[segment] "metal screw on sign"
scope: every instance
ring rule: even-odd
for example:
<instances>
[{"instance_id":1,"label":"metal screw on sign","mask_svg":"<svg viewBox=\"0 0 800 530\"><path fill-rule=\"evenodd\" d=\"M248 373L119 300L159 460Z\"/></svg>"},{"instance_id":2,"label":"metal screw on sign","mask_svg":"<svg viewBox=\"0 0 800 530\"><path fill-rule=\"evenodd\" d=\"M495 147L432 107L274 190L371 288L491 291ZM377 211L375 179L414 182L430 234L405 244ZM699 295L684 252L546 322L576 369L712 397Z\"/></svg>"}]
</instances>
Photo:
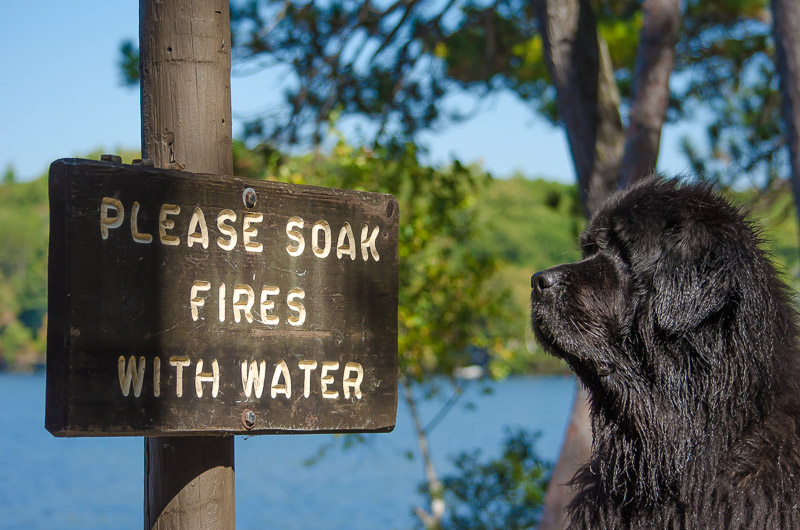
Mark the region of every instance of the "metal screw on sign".
<instances>
[{"instance_id":1,"label":"metal screw on sign","mask_svg":"<svg viewBox=\"0 0 800 530\"><path fill-rule=\"evenodd\" d=\"M253 428L255 424L256 419L256 415L254 411L250 409L245 409L241 415L241 421L244 427L249 430Z\"/></svg>"},{"instance_id":2,"label":"metal screw on sign","mask_svg":"<svg viewBox=\"0 0 800 530\"><path fill-rule=\"evenodd\" d=\"M257 201L257 197L256 193L254 189L249 187L244 190L242 197L243 201L246 208L251 209L255 206Z\"/></svg>"}]
</instances>

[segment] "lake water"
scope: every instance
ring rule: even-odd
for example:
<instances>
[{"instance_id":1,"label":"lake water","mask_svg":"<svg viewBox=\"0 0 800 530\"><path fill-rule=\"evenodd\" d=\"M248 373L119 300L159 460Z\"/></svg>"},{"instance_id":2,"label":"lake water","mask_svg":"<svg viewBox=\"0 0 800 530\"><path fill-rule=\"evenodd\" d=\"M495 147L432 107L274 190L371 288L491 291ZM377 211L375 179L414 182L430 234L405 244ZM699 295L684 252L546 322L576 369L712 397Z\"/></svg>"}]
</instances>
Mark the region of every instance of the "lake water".
<instances>
[{"instance_id":1,"label":"lake water","mask_svg":"<svg viewBox=\"0 0 800 530\"><path fill-rule=\"evenodd\" d=\"M416 487L424 478L421 460L406 458L409 451L416 453L416 440L406 405L400 398L396 429L390 434L367 435L367 443L346 451L333 449L315 465L308 467L303 462L316 454L321 446L334 438L330 435L236 437L235 446L237 529L283 528L342 528L355 529L408 528L417 526L412 507L424 502ZM143 524L143 438L103 438L55 439L44 428L45 375L0 375L0 528L38 529L65 528L88 529L141 528ZM481 448L486 456L498 453L505 426L519 426L542 433L537 446L540 455L552 461L558 453L574 391L574 379L563 377L513 378L492 385L493 393L482 396L479 383L470 383L458 405L435 427L430 436L430 446L441 476L452 470L448 457L462 450ZM430 420L440 408L443 401L426 402L420 409L424 421Z\"/></svg>"}]
</instances>

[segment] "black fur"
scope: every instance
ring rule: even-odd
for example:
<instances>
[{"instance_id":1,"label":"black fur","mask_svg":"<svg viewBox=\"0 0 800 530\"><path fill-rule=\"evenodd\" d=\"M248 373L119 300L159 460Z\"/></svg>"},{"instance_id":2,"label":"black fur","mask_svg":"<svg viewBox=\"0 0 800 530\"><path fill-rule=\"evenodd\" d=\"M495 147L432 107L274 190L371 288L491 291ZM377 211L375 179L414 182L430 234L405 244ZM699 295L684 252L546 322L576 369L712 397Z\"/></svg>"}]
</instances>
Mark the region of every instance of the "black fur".
<instances>
[{"instance_id":1,"label":"black fur","mask_svg":"<svg viewBox=\"0 0 800 530\"><path fill-rule=\"evenodd\" d=\"M796 321L789 294L760 248L759 236L741 212L705 186L650 179L612 197L596 214L581 237L583 260L538 273L532 277L532 324L538 340L548 352L566 360L590 392L594 441L591 460L572 479L578 493L570 508L570 526L576 528L769 528L800 528L800 380Z\"/></svg>"}]
</instances>

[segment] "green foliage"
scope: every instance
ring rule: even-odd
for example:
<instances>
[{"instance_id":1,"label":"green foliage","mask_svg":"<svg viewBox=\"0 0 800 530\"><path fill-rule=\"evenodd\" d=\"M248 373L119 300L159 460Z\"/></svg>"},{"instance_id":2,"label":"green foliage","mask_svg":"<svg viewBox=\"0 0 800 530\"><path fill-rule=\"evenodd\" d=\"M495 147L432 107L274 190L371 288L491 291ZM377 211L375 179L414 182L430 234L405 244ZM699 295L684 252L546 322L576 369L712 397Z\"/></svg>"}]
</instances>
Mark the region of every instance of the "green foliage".
<instances>
[{"instance_id":1,"label":"green foliage","mask_svg":"<svg viewBox=\"0 0 800 530\"><path fill-rule=\"evenodd\" d=\"M16 176L13 168L9 165L6 169L3 174L2 180L2 184L13 184L16 180Z\"/></svg>"},{"instance_id":2,"label":"green foliage","mask_svg":"<svg viewBox=\"0 0 800 530\"><path fill-rule=\"evenodd\" d=\"M707 122L708 150L702 150L687 139L683 145L694 172L706 179L728 185L752 186L768 190L776 179L788 177L787 151L779 125L782 119L777 75L775 71L770 9L768 0L694 0L687 3L682 37L678 47L676 70L684 81L682 89L675 94L676 99L683 101L682 110L689 115L699 111Z\"/></svg>"},{"instance_id":3,"label":"green foliage","mask_svg":"<svg viewBox=\"0 0 800 530\"><path fill-rule=\"evenodd\" d=\"M567 261L573 261L581 257L577 245L577 238L585 223L576 187L542 180L531 181L518 175L508 180L495 180L480 199L481 205L477 212L477 222L486 228L486 236L468 243L475 252L486 253L496 257L499 263L493 282L506 287L513 308L508 326L507 357L495 358L490 366L495 377L513 373L566 373L565 364L544 353L534 343L529 327L530 277L533 273Z\"/></svg>"},{"instance_id":4,"label":"green foliage","mask_svg":"<svg viewBox=\"0 0 800 530\"><path fill-rule=\"evenodd\" d=\"M33 338L31 330L23 325L20 320L13 320L3 327L0 336L0 350L3 362L8 364L12 364L19 352L29 350L33 345Z\"/></svg>"},{"instance_id":5,"label":"green foliage","mask_svg":"<svg viewBox=\"0 0 800 530\"><path fill-rule=\"evenodd\" d=\"M496 256L507 263L525 265L537 270L552 266L563 261L578 258L580 254L577 248L577 237L585 224L576 187L542 180L531 180L518 175L506 180L496 180L481 198L482 207L478 214L480 223L490 227L491 236L474 243L479 250Z\"/></svg>"},{"instance_id":6,"label":"green foliage","mask_svg":"<svg viewBox=\"0 0 800 530\"><path fill-rule=\"evenodd\" d=\"M4 243L0 246L0 352L5 363L12 363L19 353L44 354L43 341L36 339L43 335L43 327L46 309L46 284L48 216L46 179L42 178L29 182L21 183L10 177L0 187L0 234Z\"/></svg>"},{"instance_id":7,"label":"green foliage","mask_svg":"<svg viewBox=\"0 0 800 530\"><path fill-rule=\"evenodd\" d=\"M496 269L496 259L492 254L469 246L469 242L484 237L484 227L475 221L479 198L490 182L489 176L475 167L467 167L457 163L441 170L419 165L414 147L409 144L398 148L390 155L383 149L354 148L340 138L328 157L316 154L287 158L266 148L248 155L241 145L236 148L236 169L253 176L290 182L392 193L400 203L399 253L399 304L398 315L401 374L419 381L434 373L451 373L454 367L469 364L468 347L479 347L494 356L506 356L507 319L511 309L508 293L489 283Z\"/></svg>"},{"instance_id":8,"label":"green foliage","mask_svg":"<svg viewBox=\"0 0 800 530\"><path fill-rule=\"evenodd\" d=\"M389 192L397 196L401 205L400 254L400 350L404 374L419 380L432 373L450 374L453 367L467 365L475 348L490 353L489 372L497 378L514 373L564 373L564 364L537 350L529 331L529 279L533 272L579 258L577 235L584 226L576 187L540 180L528 180L519 175L507 180L492 180L477 167L454 166L440 170L419 165L412 145L387 157L380 151L353 147L340 140L329 155L313 154L293 158L264 146L248 149L238 141L234 146L235 174L291 182ZM21 353L44 353L44 322L46 307L46 260L48 219L46 178L28 182L10 182L0 185L0 234L5 242L0 248L0 345L7 360ZM800 271L797 255L798 230L789 187L782 179L765 191L736 192L733 199L748 206L763 229L770 250L786 280L793 284ZM123 153L125 160L138 156L137 152ZM88 156L98 159L99 151Z\"/></svg>"},{"instance_id":9,"label":"green foliage","mask_svg":"<svg viewBox=\"0 0 800 530\"><path fill-rule=\"evenodd\" d=\"M554 90L548 75L539 24L531 3L511 0L480 3L421 0L390 3L383 6L347 1L284 2L280 0L241 0L232 3L234 58L241 64L260 68L280 65L291 74L283 118L267 124L256 118L246 132L256 137L291 142L324 139L333 116L362 116L376 124L376 139L415 140L417 132L469 116L459 109L448 108L444 97L459 87L480 96L500 90L510 90L529 102L534 110L555 123L558 119ZM775 92L769 22L769 6L766 0L689 0L684 2L675 73L684 74L675 86L668 116L671 121L694 117L697 110L711 108L712 163L735 159L739 168L764 167L779 150L773 96ZM622 102L623 117L632 93L632 78L643 17L641 1L635 0L590 1L599 37L607 43ZM697 166L708 167L709 156L694 157ZM755 66L766 57L767 66Z\"/></svg>"},{"instance_id":10,"label":"green foliage","mask_svg":"<svg viewBox=\"0 0 800 530\"><path fill-rule=\"evenodd\" d=\"M234 145L235 174L253 177L392 193L400 200L400 251L399 348L403 373L419 381L431 373L450 374L454 367L470 364L470 346L490 353L489 371L494 378L516 373L565 373L565 364L541 352L534 344L529 331L529 278L533 272L579 257L576 240L584 224L576 187L541 180L531 181L520 176L507 180L491 180L480 168L456 165L440 170L419 165L412 145L385 157L384 152L350 146L340 138L329 157L314 153L299 157L288 157L263 145L249 151L240 141Z\"/></svg>"},{"instance_id":11,"label":"green foliage","mask_svg":"<svg viewBox=\"0 0 800 530\"><path fill-rule=\"evenodd\" d=\"M442 480L444 498L448 509L441 528L476 529L522 529L534 527L538 522L551 468L550 464L541 460L535 452L535 445L538 434L533 435L523 429L507 430L502 445L502 454L497 458L484 461L480 450L462 452L453 459L456 471ZM426 485L420 489L425 495L429 491Z\"/></svg>"},{"instance_id":12,"label":"green foliage","mask_svg":"<svg viewBox=\"0 0 800 530\"><path fill-rule=\"evenodd\" d=\"M118 65L120 72L122 84L128 86L138 86L140 77L139 66L139 49L132 40L125 40L120 45L120 56Z\"/></svg>"},{"instance_id":13,"label":"green foliage","mask_svg":"<svg viewBox=\"0 0 800 530\"><path fill-rule=\"evenodd\" d=\"M47 251L49 227L48 186L46 175L27 182L18 182L9 167L0 186L0 282L0 367L11 365L16 369L29 369L30 365L44 360L46 344L47 278ZM126 151L121 154L126 162L140 155L135 152ZM101 152L99 150L86 156L86 158L99 159Z\"/></svg>"},{"instance_id":14,"label":"green foliage","mask_svg":"<svg viewBox=\"0 0 800 530\"><path fill-rule=\"evenodd\" d=\"M613 12L609 13L601 11L598 23L598 33L606 42L615 67L618 72L618 79L623 73L627 79L634 69L639 36L643 21L643 15L641 11L631 9L631 6L625 6L626 12L621 13ZM621 91L626 97L630 95L630 91Z\"/></svg>"},{"instance_id":15,"label":"green foliage","mask_svg":"<svg viewBox=\"0 0 800 530\"><path fill-rule=\"evenodd\" d=\"M325 1L233 0L231 10L234 61L241 70L277 68L288 81L280 119L253 119L245 128L245 137L273 141L276 145L320 143L330 131L330 124L338 118L358 115L375 126L367 131L382 145L418 140L417 132L469 117L469 113L445 104L445 97L459 88L480 96L501 90L512 91L531 104L532 109L553 122L558 121L554 89L545 66L544 47L532 3L510 0L482 2L415 0L377 5L347 0ZM764 189L788 173L787 155L780 129L780 109L773 55L769 4L768 0L692 0L684 1L668 120L699 119L707 123L708 151L686 140L684 149L694 172L710 180L729 182L744 177ZM623 118L632 92L632 77L643 16L640 0L590 0L599 36L608 46L622 102ZM119 66L126 84L138 81L138 51L129 41L121 44Z\"/></svg>"},{"instance_id":16,"label":"green foliage","mask_svg":"<svg viewBox=\"0 0 800 530\"><path fill-rule=\"evenodd\" d=\"M792 191L788 182L783 180L777 180L767 190L752 188L741 191L729 191L732 200L738 204L742 204L759 229L767 250L783 280L800 293L800 257L798 253L798 242L800 238Z\"/></svg>"},{"instance_id":17,"label":"green foliage","mask_svg":"<svg viewBox=\"0 0 800 530\"><path fill-rule=\"evenodd\" d=\"M445 17L431 7L431 1L397 2L382 6L345 0L300 2L242 0L232 2L231 13L233 52L241 65L290 66L293 74L285 93L286 107L290 115L287 119L276 121L255 120L247 130L259 136L292 143L307 140L317 143L326 135L333 114L340 113L365 116L379 123L378 137L383 140L390 138L409 139L408 133L427 126L445 114L435 103L445 94L449 83L439 72L442 66L428 52L426 44L445 32Z\"/></svg>"},{"instance_id":18,"label":"green foliage","mask_svg":"<svg viewBox=\"0 0 800 530\"><path fill-rule=\"evenodd\" d=\"M444 97L458 87L479 95L508 89L532 104L532 109L554 122L558 121L554 90L547 70L539 24L531 3L512 0L479 3L420 0L391 3L384 6L345 1L284 2L280 0L242 0L234 3L231 11L235 58L242 64L259 68L281 65L291 72L292 81L286 93L285 119L268 124L256 119L247 130L255 136L293 142L314 136L315 142L324 137L332 116L358 115L379 124L377 138L414 139L419 130L438 127L468 115L444 105ZM671 103L670 119L682 119L707 101L700 94L721 93L739 81L734 73L755 54L764 50L768 31L765 0L689 0L685 5L678 49L677 72L688 72L688 89L677 92ZM632 77L643 16L641 2L636 0L589 1L599 34L608 46L624 110L632 93Z\"/></svg>"}]
</instances>

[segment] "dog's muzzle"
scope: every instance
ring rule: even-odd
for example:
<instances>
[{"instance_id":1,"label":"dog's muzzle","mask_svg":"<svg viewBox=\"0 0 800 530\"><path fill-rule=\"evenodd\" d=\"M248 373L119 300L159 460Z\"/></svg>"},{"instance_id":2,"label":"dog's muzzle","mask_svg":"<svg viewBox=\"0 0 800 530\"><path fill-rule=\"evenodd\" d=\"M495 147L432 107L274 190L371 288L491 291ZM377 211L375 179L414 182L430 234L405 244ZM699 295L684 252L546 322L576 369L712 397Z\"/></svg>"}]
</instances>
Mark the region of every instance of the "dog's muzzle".
<instances>
[{"instance_id":1,"label":"dog's muzzle","mask_svg":"<svg viewBox=\"0 0 800 530\"><path fill-rule=\"evenodd\" d=\"M535 302L542 302L549 292L563 280L563 271L559 270L561 267L556 267L535 273L531 278L532 297Z\"/></svg>"}]
</instances>

